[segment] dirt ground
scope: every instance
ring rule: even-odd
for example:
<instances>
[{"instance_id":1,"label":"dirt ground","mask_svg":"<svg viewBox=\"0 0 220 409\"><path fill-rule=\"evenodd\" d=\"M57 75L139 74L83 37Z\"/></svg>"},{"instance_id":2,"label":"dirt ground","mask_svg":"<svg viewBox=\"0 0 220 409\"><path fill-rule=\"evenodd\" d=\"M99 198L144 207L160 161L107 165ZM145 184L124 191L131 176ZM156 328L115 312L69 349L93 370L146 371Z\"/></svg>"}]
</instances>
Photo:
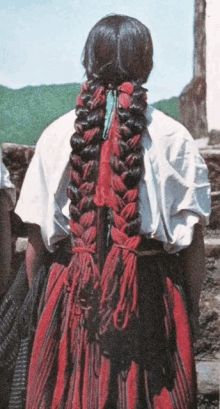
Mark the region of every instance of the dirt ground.
<instances>
[{"instance_id":1,"label":"dirt ground","mask_svg":"<svg viewBox=\"0 0 220 409\"><path fill-rule=\"evenodd\" d=\"M200 326L199 337L195 345L196 358L210 360L220 358L220 258L208 257L206 259L206 277L203 286L200 302L200 317L199 322ZM215 230L207 229L205 233L205 238L220 238L220 230Z\"/></svg>"},{"instance_id":2,"label":"dirt ground","mask_svg":"<svg viewBox=\"0 0 220 409\"><path fill-rule=\"evenodd\" d=\"M197 359L218 359L220 355L220 261L213 258L207 258L206 264L207 270L206 278L204 282L203 289L201 294L200 305L200 317L199 322L200 326L199 337L195 345L195 351Z\"/></svg>"}]
</instances>

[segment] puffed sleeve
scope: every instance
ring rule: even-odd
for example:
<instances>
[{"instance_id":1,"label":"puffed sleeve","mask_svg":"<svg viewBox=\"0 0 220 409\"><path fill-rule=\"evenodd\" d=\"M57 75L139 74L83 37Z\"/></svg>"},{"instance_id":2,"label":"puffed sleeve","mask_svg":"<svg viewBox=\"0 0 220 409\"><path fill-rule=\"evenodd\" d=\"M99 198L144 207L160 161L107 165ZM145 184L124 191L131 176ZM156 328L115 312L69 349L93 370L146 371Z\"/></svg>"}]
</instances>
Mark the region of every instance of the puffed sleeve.
<instances>
[{"instance_id":1,"label":"puffed sleeve","mask_svg":"<svg viewBox=\"0 0 220 409\"><path fill-rule=\"evenodd\" d=\"M142 194L143 221L144 233L149 233L149 229L147 230L150 218L145 216L147 212L146 206L153 220L151 224L150 237L155 238L163 242L165 250L170 253L176 252L190 245L193 237L194 226L197 222L205 226L208 224L211 207L210 200L210 184L208 178L208 173L206 165L198 150L195 142L185 127L178 122L158 111L152 108L149 112L149 118L148 135L145 139L145 161L144 189L148 194L148 202ZM153 189L149 182L150 178L150 172L153 183ZM151 168L147 165L147 160L150 164Z\"/></svg>"},{"instance_id":2,"label":"puffed sleeve","mask_svg":"<svg viewBox=\"0 0 220 409\"><path fill-rule=\"evenodd\" d=\"M52 252L56 249L56 244L69 235L68 202L67 192L68 176L68 163L70 151L70 138L73 130L74 117L72 111L56 121L45 130L37 143L34 155L27 171L22 187L20 195L15 211L21 218L24 222L38 224L41 229L42 238L47 249Z\"/></svg>"},{"instance_id":3,"label":"puffed sleeve","mask_svg":"<svg viewBox=\"0 0 220 409\"><path fill-rule=\"evenodd\" d=\"M181 132L168 137L164 147L164 155L163 160L159 163L160 187L162 214L166 231L167 241L164 246L165 250L171 253L176 252L190 244L193 236L193 228L196 223L207 225L209 221L210 209L210 187L207 168L203 159L199 153L195 142L185 129L181 129Z\"/></svg>"},{"instance_id":4,"label":"puffed sleeve","mask_svg":"<svg viewBox=\"0 0 220 409\"><path fill-rule=\"evenodd\" d=\"M36 146L35 153L32 159L26 174L22 187L17 205L15 211L20 217L23 221L27 223L38 224L41 228L42 237L47 248L48 248L48 244L46 226L48 214L49 192L49 188L48 183L46 179L45 169L42 162L43 162L41 152L41 143L39 142Z\"/></svg>"}]
</instances>

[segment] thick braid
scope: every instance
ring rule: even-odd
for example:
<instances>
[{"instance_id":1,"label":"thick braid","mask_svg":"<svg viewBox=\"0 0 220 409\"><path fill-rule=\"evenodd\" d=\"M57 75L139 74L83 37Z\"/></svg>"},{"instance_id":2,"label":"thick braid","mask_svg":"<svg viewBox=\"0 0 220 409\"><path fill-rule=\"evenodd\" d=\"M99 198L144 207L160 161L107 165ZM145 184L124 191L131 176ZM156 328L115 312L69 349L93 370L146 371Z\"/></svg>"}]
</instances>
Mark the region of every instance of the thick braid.
<instances>
[{"instance_id":1,"label":"thick braid","mask_svg":"<svg viewBox=\"0 0 220 409\"><path fill-rule=\"evenodd\" d=\"M93 202L98 173L99 159L103 131L106 106L106 92L105 88L101 86L96 78L94 80L84 83L80 94L77 100L75 128L76 130L71 139L71 143L72 151L70 155L70 180L68 188L68 196L71 200L70 209L70 214L71 218L70 223L71 233L73 234L74 244L72 248L73 256L69 269L69 281L73 280L77 288L79 298L89 298L94 288L98 286L99 278L99 272L96 253L97 221L97 209ZM86 297L80 293L80 290L89 292Z\"/></svg>"},{"instance_id":2,"label":"thick braid","mask_svg":"<svg viewBox=\"0 0 220 409\"><path fill-rule=\"evenodd\" d=\"M127 225L125 231L128 236L134 236L140 234L140 215L138 209L138 187L143 171L143 150L141 140L141 135L146 128L147 122L146 116L143 114L147 107L147 101L146 90L137 84L125 83L119 88L118 106L117 111L120 123L120 132L121 138L119 144L118 169L115 165L114 156L112 160L112 168L122 179L126 187L126 191L122 198L124 202L123 207L123 213L125 217ZM115 193L121 195L120 190L118 193L115 188Z\"/></svg>"},{"instance_id":3,"label":"thick braid","mask_svg":"<svg viewBox=\"0 0 220 409\"><path fill-rule=\"evenodd\" d=\"M101 280L102 293L101 302L101 315L105 317L103 321L102 331L106 331L107 327L111 324L113 316L114 327L123 329L127 327L132 317L137 316L137 256L136 251L141 239L139 234L140 230L140 217L138 209L138 184L140 180L143 169L143 162L141 138L142 133L146 127L146 119L144 115L144 111L147 107L146 96L146 91L139 85L126 82L121 85L118 89L118 104L111 127L110 132L114 132L112 147L111 165L112 171L111 185L112 189L112 220L113 224L111 230L113 245L106 260Z\"/></svg>"},{"instance_id":4,"label":"thick braid","mask_svg":"<svg viewBox=\"0 0 220 409\"><path fill-rule=\"evenodd\" d=\"M74 364L83 360L82 353L82 347L84 335L87 331L85 324L94 312L95 308L99 301L99 289L100 277L96 253L97 219L97 209L93 202L98 173L99 155L103 130L106 105L106 91L95 78L94 80L83 84L81 92L77 100L75 127L76 131L71 138L72 151L70 155L70 180L68 188L68 196L71 200L70 209L70 225L73 241L72 251L73 255L69 266L62 271L63 303L64 307L62 321L62 336L59 343L58 365L57 376L51 407L56 408L63 406L66 387L71 384L68 364L70 356ZM78 406L71 397L68 404L74 407ZM70 343L70 333L72 342Z\"/></svg>"}]
</instances>

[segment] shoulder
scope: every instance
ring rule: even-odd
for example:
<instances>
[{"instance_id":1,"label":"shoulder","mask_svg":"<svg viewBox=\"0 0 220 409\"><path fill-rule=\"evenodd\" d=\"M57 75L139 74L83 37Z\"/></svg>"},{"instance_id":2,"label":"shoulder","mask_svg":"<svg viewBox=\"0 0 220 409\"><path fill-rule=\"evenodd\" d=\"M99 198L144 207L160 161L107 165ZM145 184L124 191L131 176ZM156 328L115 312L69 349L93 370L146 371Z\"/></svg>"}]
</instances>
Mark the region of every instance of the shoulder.
<instances>
[{"instance_id":1,"label":"shoulder","mask_svg":"<svg viewBox=\"0 0 220 409\"><path fill-rule=\"evenodd\" d=\"M182 124L160 111L151 106L148 106L146 116L148 123L147 129L151 140L155 148L160 151L162 155L166 157L167 160L190 153L192 153L195 155L199 154L198 149L194 140L186 128Z\"/></svg>"},{"instance_id":2,"label":"shoulder","mask_svg":"<svg viewBox=\"0 0 220 409\"><path fill-rule=\"evenodd\" d=\"M74 132L75 110L72 110L57 119L52 123L44 130L37 143L36 146L34 158L34 162L40 161L45 169L49 168L53 169L53 166L56 167L56 163L68 161L69 155L71 150L70 143L70 138Z\"/></svg>"},{"instance_id":3,"label":"shoulder","mask_svg":"<svg viewBox=\"0 0 220 409\"><path fill-rule=\"evenodd\" d=\"M42 149L51 148L60 144L64 142L64 140L70 138L73 132L74 132L75 110L71 110L71 111L63 115L54 121L44 130L39 139L36 146L37 149Z\"/></svg>"},{"instance_id":4,"label":"shoulder","mask_svg":"<svg viewBox=\"0 0 220 409\"><path fill-rule=\"evenodd\" d=\"M172 141L174 137L178 137L181 139L187 139L191 140L193 139L187 129L179 122L153 107L153 106L149 105L146 112L146 116L148 123L148 130L150 134L152 133L154 138L160 140Z\"/></svg>"}]
</instances>

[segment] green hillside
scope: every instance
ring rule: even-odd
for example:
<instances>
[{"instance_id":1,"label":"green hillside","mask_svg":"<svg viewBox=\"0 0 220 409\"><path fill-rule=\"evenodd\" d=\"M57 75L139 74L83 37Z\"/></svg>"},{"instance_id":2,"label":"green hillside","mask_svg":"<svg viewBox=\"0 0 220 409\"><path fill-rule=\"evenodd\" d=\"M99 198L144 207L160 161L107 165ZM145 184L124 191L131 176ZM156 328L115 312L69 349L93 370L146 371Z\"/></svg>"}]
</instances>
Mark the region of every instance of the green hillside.
<instances>
[{"instance_id":1,"label":"green hillside","mask_svg":"<svg viewBox=\"0 0 220 409\"><path fill-rule=\"evenodd\" d=\"M173 97L167 100L162 100L158 102L153 104L154 107L168 115L175 119L179 119L178 99L178 98L179 97Z\"/></svg>"},{"instance_id":2,"label":"green hillside","mask_svg":"<svg viewBox=\"0 0 220 409\"><path fill-rule=\"evenodd\" d=\"M31 145L35 144L45 127L63 114L69 111L75 107L75 101L80 89L80 84L75 84L28 86L17 90L13 90L0 85L0 145L4 142L8 142ZM168 100L159 101L153 105L158 109L177 119L178 119L178 98L175 97Z\"/></svg>"},{"instance_id":3,"label":"green hillside","mask_svg":"<svg viewBox=\"0 0 220 409\"><path fill-rule=\"evenodd\" d=\"M0 86L0 145L4 142L8 142L31 145L35 144L43 130L46 126L63 114L69 111L75 107L75 101L80 89L80 84L65 84L63 85L56 85L28 86L24 88L16 90L13 90L6 87Z\"/></svg>"}]
</instances>

